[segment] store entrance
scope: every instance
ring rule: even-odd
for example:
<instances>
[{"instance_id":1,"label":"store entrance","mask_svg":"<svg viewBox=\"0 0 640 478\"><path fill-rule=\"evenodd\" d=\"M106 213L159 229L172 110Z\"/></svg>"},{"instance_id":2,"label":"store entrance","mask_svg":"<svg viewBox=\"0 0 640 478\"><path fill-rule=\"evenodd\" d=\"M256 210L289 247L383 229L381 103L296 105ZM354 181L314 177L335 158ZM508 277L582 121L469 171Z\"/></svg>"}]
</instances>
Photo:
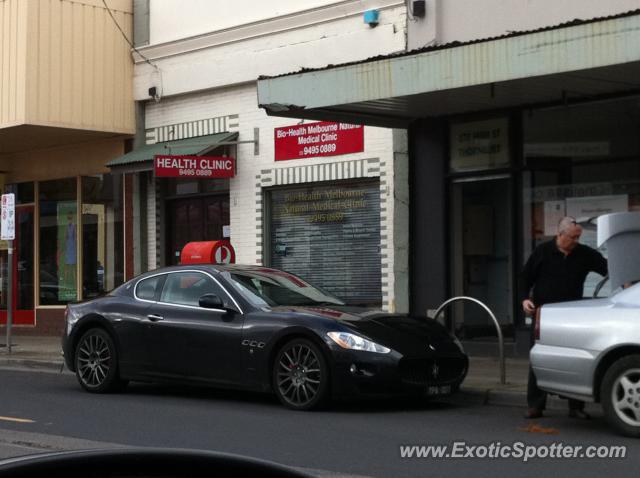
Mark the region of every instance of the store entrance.
<instances>
[{"instance_id":1,"label":"store entrance","mask_svg":"<svg viewBox=\"0 0 640 478\"><path fill-rule=\"evenodd\" d=\"M452 296L468 296L481 300L493 311L507 336L513 335L513 269L511 179L507 176L466 179L452 184L452 249ZM465 339L496 336L495 327L484 310L473 304L461 303L452 307L457 335Z\"/></svg>"},{"instance_id":2,"label":"store entrance","mask_svg":"<svg viewBox=\"0 0 640 478\"><path fill-rule=\"evenodd\" d=\"M168 202L167 207L168 238L166 262L167 265L175 265L179 263L181 250L187 242L218 240L223 239L223 226L229 225L229 198L227 194L222 196L212 196L193 198L176 199Z\"/></svg>"},{"instance_id":3,"label":"store entrance","mask_svg":"<svg viewBox=\"0 0 640 478\"><path fill-rule=\"evenodd\" d=\"M13 305L14 309L13 324L35 326L34 298L34 270L33 266L34 242L34 207L30 205L16 207L15 235L13 257ZM7 320L8 288L8 243L3 242L0 251L0 282L2 289L0 293L0 324L6 324Z\"/></svg>"}]
</instances>

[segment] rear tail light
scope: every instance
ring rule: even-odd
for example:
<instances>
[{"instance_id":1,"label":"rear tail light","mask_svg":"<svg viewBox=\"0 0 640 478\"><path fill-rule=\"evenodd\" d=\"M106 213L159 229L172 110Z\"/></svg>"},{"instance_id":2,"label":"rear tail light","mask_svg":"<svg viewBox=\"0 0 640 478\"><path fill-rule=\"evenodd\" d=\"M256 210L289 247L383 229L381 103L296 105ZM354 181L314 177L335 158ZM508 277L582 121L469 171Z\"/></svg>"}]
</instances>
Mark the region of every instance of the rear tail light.
<instances>
[{"instance_id":1,"label":"rear tail light","mask_svg":"<svg viewBox=\"0 0 640 478\"><path fill-rule=\"evenodd\" d=\"M534 340L540 340L540 332L541 312L541 308L537 308L535 313L534 326Z\"/></svg>"}]
</instances>

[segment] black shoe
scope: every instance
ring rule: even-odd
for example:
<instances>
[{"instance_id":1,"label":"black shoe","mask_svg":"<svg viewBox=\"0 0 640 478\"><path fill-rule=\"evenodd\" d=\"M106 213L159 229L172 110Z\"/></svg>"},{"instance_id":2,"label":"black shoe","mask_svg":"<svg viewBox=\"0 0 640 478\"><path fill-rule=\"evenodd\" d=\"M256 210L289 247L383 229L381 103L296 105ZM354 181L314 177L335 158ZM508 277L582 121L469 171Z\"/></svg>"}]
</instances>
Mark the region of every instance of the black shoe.
<instances>
[{"instance_id":1,"label":"black shoe","mask_svg":"<svg viewBox=\"0 0 640 478\"><path fill-rule=\"evenodd\" d=\"M532 419L541 418L543 415L542 410L535 408L529 408L525 415L524 414L524 418L528 419Z\"/></svg>"},{"instance_id":2,"label":"black shoe","mask_svg":"<svg viewBox=\"0 0 640 478\"><path fill-rule=\"evenodd\" d=\"M567 415L571 418L590 419L591 417L588 413L583 410L579 409L570 409Z\"/></svg>"}]
</instances>

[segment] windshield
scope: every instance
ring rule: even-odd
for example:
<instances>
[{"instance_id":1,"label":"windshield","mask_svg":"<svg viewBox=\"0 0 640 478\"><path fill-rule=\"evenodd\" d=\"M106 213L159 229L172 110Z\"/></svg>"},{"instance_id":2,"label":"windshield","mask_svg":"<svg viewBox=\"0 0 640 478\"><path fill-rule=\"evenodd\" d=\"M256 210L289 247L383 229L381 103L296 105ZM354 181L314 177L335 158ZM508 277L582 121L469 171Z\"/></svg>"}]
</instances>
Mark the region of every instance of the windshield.
<instances>
[{"instance_id":1,"label":"windshield","mask_svg":"<svg viewBox=\"0 0 640 478\"><path fill-rule=\"evenodd\" d=\"M318 288L313 286L296 276L285 272L268 269L263 270L223 272L222 274L239 293L254 305L259 307L272 306L312 306L345 305L343 301Z\"/></svg>"}]
</instances>

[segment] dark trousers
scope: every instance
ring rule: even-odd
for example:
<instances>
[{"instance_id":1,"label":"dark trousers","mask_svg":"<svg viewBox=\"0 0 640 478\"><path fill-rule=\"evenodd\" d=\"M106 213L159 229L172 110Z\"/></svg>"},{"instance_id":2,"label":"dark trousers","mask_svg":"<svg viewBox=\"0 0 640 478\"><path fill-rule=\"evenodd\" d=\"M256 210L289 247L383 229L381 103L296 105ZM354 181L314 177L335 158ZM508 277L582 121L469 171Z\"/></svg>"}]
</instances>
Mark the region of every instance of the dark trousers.
<instances>
[{"instance_id":1,"label":"dark trousers","mask_svg":"<svg viewBox=\"0 0 640 478\"><path fill-rule=\"evenodd\" d=\"M546 406L547 393L539 388L537 385L537 380L530 364L529 369L527 391L527 399L528 407L533 409L544 410ZM569 410L583 410L586 402L570 398L568 401ZM531 349L535 343L533 332L533 328L532 326L531 337Z\"/></svg>"}]
</instances>

